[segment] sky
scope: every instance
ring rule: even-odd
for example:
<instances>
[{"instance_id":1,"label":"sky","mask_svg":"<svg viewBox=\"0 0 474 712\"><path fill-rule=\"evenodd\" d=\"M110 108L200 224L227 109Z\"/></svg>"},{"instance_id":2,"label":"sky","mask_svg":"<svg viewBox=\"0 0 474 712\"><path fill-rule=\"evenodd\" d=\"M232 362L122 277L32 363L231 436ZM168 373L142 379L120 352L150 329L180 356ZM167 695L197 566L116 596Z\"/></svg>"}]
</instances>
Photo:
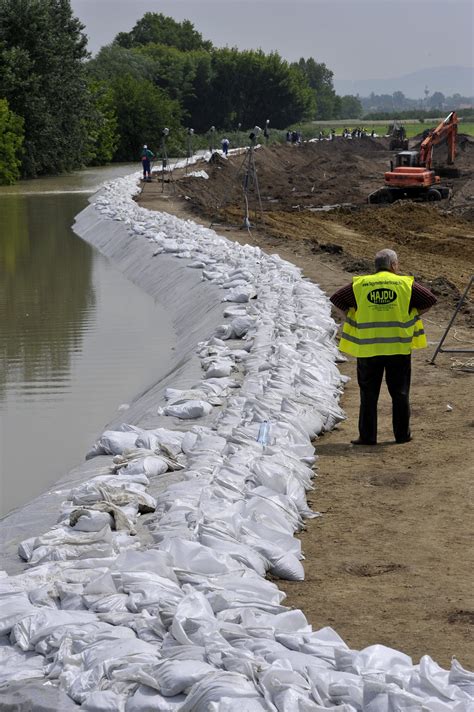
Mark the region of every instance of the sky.
<instances>
[{"instance_id":1,"label":"sky","mask_svg":"<svg viewBox=\"0 0 474 712\"><path fill-rule=\"evenodd\" d=\"M266 52L275 50L289 62L312 56L318 62L324 62L334 73L335 79L387 78L396 77L422 69L449 65L474 66L474 3L470 0L90 0L71 0L73 11L86 27L85 32L89 38L89 48L94 54L102 45L110 43L119 31L129 31L146 12L164 13L178 21L189 19L203 36L218 47L229 46L241 49L261 49Z\"/></svg>"}]
</instances>

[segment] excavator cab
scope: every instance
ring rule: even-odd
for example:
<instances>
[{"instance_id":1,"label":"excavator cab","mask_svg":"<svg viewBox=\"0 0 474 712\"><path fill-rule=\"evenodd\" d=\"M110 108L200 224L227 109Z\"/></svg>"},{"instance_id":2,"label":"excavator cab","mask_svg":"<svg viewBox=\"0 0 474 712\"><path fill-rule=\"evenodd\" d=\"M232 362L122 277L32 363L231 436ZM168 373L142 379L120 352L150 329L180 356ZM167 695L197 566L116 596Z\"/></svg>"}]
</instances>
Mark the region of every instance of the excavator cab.
<instances>
[{"instance_id":1,"label":"excavator cab","mask_svg":"<svg viewBox=\"0 0 474 712\"><path fill-rule=\"evenodd\" d=\"M395 167L419 167L419 152L415 151L403 151L396 154L395 159Z\"/></svg>"}]
</instances>

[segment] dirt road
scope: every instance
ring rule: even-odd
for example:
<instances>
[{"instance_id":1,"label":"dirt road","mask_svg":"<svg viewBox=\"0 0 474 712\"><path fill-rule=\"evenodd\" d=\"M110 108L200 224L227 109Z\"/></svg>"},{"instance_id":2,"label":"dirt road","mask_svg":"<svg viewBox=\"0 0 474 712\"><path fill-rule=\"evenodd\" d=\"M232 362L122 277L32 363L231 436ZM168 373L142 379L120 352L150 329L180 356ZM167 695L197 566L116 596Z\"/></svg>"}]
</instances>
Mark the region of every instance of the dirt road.
<instances>
[{"instance_id":1,"label":"dirt road","mask_svg":"<svg viewBox=\"0 0 474 712\"><path fill-rule=\"evenodd\" d=\"M292 195L279 210L265 210L265 230L242 231L222 224L217 230L231 239L255 244L300 266L307 277L329 292L350 281L352 274L370 270L374 252L384 246L398 250L403 272L413 273L436 290L440 301L424 320L430 344L428 350L414 355L412 395L412 442L400 446L392 442L389 396L383 391L380 403L379 445L369 448L351 446L350 441L357 433L358 397L354 359L342 364L341 371L351 376L342 401L348 420L316 442L319 458L314 490L308 494L311 507L322 515L309 522L301 537L305 556L306 581L299 583L278 582L287 595L287 605L301 607L314 627L333 626L353 649L380 642L404 651L417 660L425 653L447 667L453 654L465 667L474 668L472 636L474 622L472 516L474 462L471 451L474 431L473 396L474 355L440 354L434 366L428 363L469 274L473 271L473 225L469 220L469 163L460 190L459 212L453 203L444 213L425 205L406 204L368 211L362 205L362 193L380 177L364 155L352 157L358 166L354 187L347 179L345 193L359 208L328 214L289 207ZM224 168L218 161L214 179L188 179L162 193L160 183L146 184L138 202L148 208L167 211L209 225L211 214L230 222L243 211L238 199L227 199L236 176L227 185ZM467 307L458 319L446 346L474 348L470 311ZM277 174L272 178L269 167L262 185L273 186L271 196L283 195L278 156L270 156ZM314 168L308 160L306 169L298 168L312 182ZM375 148L374 153L387 154L383 148Z\"/></svg>"}]
</instances>

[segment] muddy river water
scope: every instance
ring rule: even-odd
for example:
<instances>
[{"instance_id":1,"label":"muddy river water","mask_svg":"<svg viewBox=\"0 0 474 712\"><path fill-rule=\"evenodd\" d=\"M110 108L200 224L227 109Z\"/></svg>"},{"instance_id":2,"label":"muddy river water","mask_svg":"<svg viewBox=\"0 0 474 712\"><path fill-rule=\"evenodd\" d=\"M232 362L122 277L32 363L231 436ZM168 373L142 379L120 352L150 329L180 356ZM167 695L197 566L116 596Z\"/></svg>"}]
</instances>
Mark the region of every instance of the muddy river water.
<instances>
[{"instance_id":1,"label":"muddy river water","mask_svg":"<svg viewBox=\"0 0 474 712\"><path fill-rule=\"evenodd\" d=\"M125 278L109 261L72 231L73 218L85 207L90 196L103 182L136 170L136 166L117 166L109 168L92 169L71 175L25 182L13 187L0 188L0 517L43 491L73 466L79 463L107 422L122 407L126 421L126 404L154 382L158 363L162 366L170 358L174 335L167 312L149 296Z\"/></svg>"}]
</instances>

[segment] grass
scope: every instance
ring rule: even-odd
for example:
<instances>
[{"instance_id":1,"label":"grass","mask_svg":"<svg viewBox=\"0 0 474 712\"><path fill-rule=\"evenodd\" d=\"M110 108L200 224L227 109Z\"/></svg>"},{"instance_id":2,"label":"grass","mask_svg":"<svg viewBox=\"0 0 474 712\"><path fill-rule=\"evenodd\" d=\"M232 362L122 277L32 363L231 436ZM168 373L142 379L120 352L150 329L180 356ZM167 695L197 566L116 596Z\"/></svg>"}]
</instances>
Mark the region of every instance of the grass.
<instances>
[{"instance_id":1,"label":"grass","mask_svg":"<svg viewBox=\"0 0 474 712\"><path fill-rule=\"evenodd\" d=\"M341 135L342 131L345 126L349 131L357 126L365 128L369 135L373 129L378 136L385 135L388 127L388 121L379 121L365 122L362 119L358 120L340 120L332 122L328 121L324 122L310 122L290 127L301 132L304 139L317 137L321 130L327 137L332 127L336 130L336 135ZM421 123L416 120L408 120L400 122L405 128L407 133L407 137L410 138L422 133L426 128L434 128L440 123L441 119L433 119ZM467 134L474 137L474 121L462 121L461 119L458 129L460 133ZM285 132L275 131L274 133L284 135Z\"/></svg>"}]
</instances>

